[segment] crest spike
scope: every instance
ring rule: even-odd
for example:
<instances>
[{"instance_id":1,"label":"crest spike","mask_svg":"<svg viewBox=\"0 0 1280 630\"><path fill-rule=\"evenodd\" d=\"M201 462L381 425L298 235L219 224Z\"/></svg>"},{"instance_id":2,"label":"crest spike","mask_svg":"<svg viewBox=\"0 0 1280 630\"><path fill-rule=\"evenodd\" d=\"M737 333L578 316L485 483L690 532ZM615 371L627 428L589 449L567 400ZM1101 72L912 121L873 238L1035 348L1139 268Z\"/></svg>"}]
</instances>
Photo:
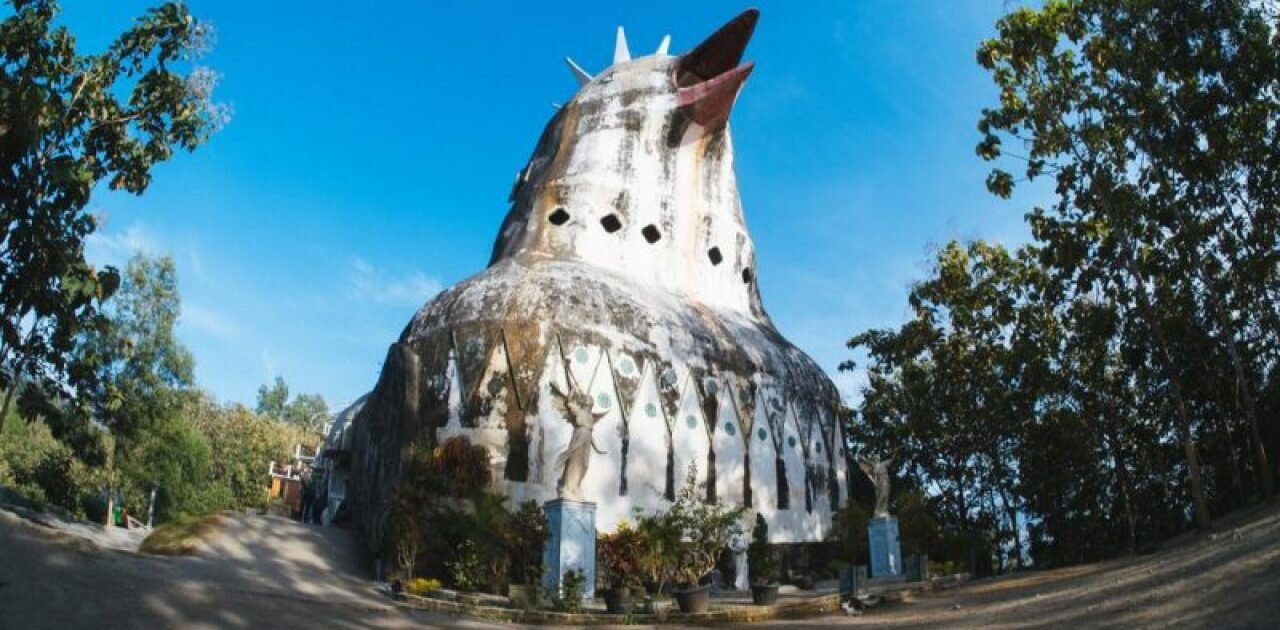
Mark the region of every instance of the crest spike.
<instances>
[{"instance_id":1,"label":"crest spike","mask_svg":"<svg viewBox=\"0 0 1280 630\"><path fill-rule=\"evenodd\" d=\"M666 34L661 41L655 54L660 56L664 56L668 54L669 46L670 46L671 36Z\"/></svg>"},{"instance_id":2,"label":"crest spike","mask_svg":"<svg viewBox=\"0 0 1280 630\"><path fill-rule=\"evenodd\" d=\"M573 74L579 86L583 86L593 80L593 76L584 70L579 66L570 58L566 56L565 62Z\"/></svg>"},{"instance_id":3,"label":"crest spike","mask_svg":"<svg viewBox=\"0 0 1280 630\"><path fill-rule=\"evenodd\" d=\"M614 55L613 60L614 64L630 61L631 57L628 47L623 27L619 26L617 30Z\"/></svg>"}]
</instances>

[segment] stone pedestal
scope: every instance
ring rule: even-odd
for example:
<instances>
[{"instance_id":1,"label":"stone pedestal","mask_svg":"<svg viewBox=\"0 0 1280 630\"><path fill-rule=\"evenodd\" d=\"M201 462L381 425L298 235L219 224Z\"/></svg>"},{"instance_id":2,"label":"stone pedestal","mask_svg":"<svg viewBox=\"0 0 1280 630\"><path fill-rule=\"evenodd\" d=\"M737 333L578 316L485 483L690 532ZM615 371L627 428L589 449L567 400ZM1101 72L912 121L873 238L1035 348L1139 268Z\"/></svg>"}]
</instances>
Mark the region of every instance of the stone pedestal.
<instances>
[{"instance_id":1,"label":"stone pedestal","mask_svg":"<svg viewBox=\"0 0 1280 630\"><path fill-rule=\"evenodd\" d=\"M543 507L550 525L550 534L543 555L543 585L548 595L554 597L559 595L564 575L575 568L584 574L583 595L585 599L593 598L596 578L595 562L596 554L595 503L558 499L547 502Z\"/></svg>"},{"instance_id":2,"label":"stone pedestal","mask_svg":"<svg viewBox=\"0 0 1280 630\"><path fill-rule=\"evenodd\" d=\"M869 547L871 566L871 573L873 578L897 576L902 573L902 560L900 547L898 521L894 516L872 518L868 526Z\"/></svg>"},{"instance_id":3,"label":"stone pedestal","mask_svg":"<svg viewBox=\"0 0 1280 630\"><path fill-rule=\"evenodd\" d=\"M919 582L929 580L928 558L927 554L908 555L904 561L904 571L907 581L912 582Z\"/></svg>"},{"instance_id":4,"label":"stone pedestal","mask_svg":"<svg viewBox=\"0 0 1280 630\"><path fill-rule=\"evenodd\" d=\"M868 581L868 567L864 565L857 565L855 566L845 566L840 568L838 576L839 580L839 591L841 595L852 597L859 597L867 593Z\"/></svg>"}]
</instances>

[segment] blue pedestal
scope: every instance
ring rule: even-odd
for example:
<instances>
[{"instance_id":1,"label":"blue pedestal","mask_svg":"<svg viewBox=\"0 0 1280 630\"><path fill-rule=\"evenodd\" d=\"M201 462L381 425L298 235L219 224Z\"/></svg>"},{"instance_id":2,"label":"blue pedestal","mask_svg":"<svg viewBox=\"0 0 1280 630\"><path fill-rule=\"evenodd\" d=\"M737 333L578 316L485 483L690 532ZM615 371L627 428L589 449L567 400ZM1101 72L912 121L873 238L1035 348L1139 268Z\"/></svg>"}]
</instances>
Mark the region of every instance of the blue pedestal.
<instances>
[{"instance_id":1,"label":"blue pedestal","mask_svg":"<svg viewBox=\"0 0 1280 630\"><path fill-rule=\"evenodd\" d=\"M894 517L890 516L871 519L868 526L869 545L871 565L871 573L873 578L896 576L900 575L903 569L899 539L898 520Z\"/></svg>"},{"instance_id":2,"label":"blue pedestal","mask_svg":"<svg viewBox=\"0 0 1280 630\"><path fill-rule=\"evenodd\" d=\"M550 533L543 555L544 572L543 577L543 587L550 596L558 596L564 575L571 570L581 570L585 578L583 593L585 599L593 598L596 578L595 563L596 555L595 551L596 531L594 522L596 507L594 503L557 499L546 503L543 507L549 521Z\"/></svg>"}]
</instances>

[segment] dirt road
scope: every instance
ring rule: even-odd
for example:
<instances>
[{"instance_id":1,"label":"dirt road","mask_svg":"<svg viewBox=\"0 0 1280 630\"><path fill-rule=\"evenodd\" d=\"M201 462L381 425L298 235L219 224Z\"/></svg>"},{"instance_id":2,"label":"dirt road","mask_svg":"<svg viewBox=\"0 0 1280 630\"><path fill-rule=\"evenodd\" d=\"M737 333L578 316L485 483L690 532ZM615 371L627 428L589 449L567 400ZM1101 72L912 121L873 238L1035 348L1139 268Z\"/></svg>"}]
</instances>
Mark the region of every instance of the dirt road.
<instances>
[{"instance_id":1,"label":"dirt road","mask_svg":"<svg viewBox=\"0 0 1280 630\"><path fill-rule=\"evenodd\" d=\"M1280 506L1273 505L1233 515L1215 523L1216 534L1182 539L1153 554L1050 571L1033 572L973 582L956 589L934 593L853 618L830 618L785 626L827 628L834 625L893 628L1136 628L1159 627L1212 628L1280 628Z\"/></svg>"},{"instance_id":2,"label":"dirt road","mask_svg":"<svg viewBox=\"0 0 1280 630\"><path fill-rule=\"evenodd\" d=\"M499 628L446 615L411 612L392 607L365 581L348 532L262 516L228 516L222 531L193 557L152 557L96 547L92 543L45 529L0 510L0 630L90 629L333 628Z\"/></svg>"}]
</instances>

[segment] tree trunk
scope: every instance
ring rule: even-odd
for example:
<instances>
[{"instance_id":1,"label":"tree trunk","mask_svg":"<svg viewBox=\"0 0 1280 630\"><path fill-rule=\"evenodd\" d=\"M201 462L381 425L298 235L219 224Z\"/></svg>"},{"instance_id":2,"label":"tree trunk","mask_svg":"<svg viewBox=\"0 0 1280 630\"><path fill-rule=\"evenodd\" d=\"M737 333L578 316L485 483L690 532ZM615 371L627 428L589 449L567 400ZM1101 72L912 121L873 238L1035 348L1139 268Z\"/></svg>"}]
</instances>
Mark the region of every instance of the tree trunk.
<instances>
[{"instance_id":1,"label":"tree trunk","mask_svg":"<svg viewBox=\"0 0 1280 630\"><path fill-rule=\"evenodd\" d=\"M1137 271L1130 251L1127 270L1135 286L1138 304L1143 316L1155 339L1161 356L1165 364L1166 377L1168 378L1178 420L1178 431L1188 466L1188 472L1197 529L1204 532L1210 528L1211 517L1203 485L1202 473L1200 469L1198 449L1191 431L1191 419L1177 374L1177 368L1167 339L1154 314L1146 293L1144 280Z\"/></svg>"},{"instance_id":2,"label":"tree trunk","mask_svg":"<svg viewBox=\"0 0 1280 630\"><path fill-rule=\"evenodd\" d=\"M1215 310L1226 339L1226 346L1233 365L1237 386L1236 394L1239 398L1249 424L1257 471L1264 498L1269 500L1274 494L1274 479L1272 470L1258 424L1255 402L1244 369L1243 361L1235 342L1234 328L1220 299L1215 304ZM1263 309L1263 319L1271 319L1275 325L1275 315L1274 306L1277 302L1272 298L1271 283L1263 283L1262 288L1264 295L1263 304L1270 304L1271 308ZM1233 270L1240 264L1236 256L1228 254ZM1202 265L1197 265L1203 280L1208 285ZM1246 245L1256 257L1259 253L1255 247Z\"/></svg>"},{"instance_id":3,"label":"tree trunk","mask_svg":"<svg viewBox=\"0 0 1280 630\"><path fill-rule=\"evenodd\" d=\"M1235 343L1233 335L1228 335L1227 344L1228 352L1233 364L1237 386L1237 393L1239 397L1249 425L1251 436L1255 451L1254 456L1264 499L1271 499L1274 494L1274 484L1272 472L1265 446L1261 436L1253 396L1243 368L1243 363Z\"/></svg>"},{"instance_id":4,"label":"tree trunk","mask_svg":"<svg viewBox=\"0 0 1280 630\"><path fill-rule=\"evenodd\" d=\"M1122 456L1120 443L1116 434L1113 419L1109 424L1108 438L1111 443L1113 465L1116 471L1116 481L1121 499L1127 527L1127 535L1126 546L1127 554L1131 555L1136 552L1136 518L1133 510L1130 485L1128 478L1128 472Z\"/></svg>"},{"instance_id":5,"label":"tree trunk","mask_svg":"<svg viewBox=\"0 0 1280 630\"><path fill-rule=\"evenodd\" d=\"M18 385L16 377L5 392L3 402L0 406L0 436L3 436L6 420L11 407L12 400Z\"/></svg>"},{"instance_id":6,"label":"tree trunk","mask_svg":"<svg viewBox=\"0 0 1280 630\"><path fill-rule=\"evenodd\" d=\"M999 463L999 460L993 460L996 464L997 474L1000 480L999 487L1000 498L1004 506L1005 516L1009 523L1014 544L1014 565L1019 569L1023 568L1022 557L1023 545L1019 530L1016 507L1014 502L1012 490L1009 488L1007 468Z\"/></svg>"},{"instance_id":7,"label":"tree trunk","mask_svg":"<svg viewBox=\"0 0 1280 630\"><path fill-rule=\"evenodd\" d=\"M1240 464L1230 419L1226 419L1222 422L1226 438L1229 457L1231 464L1231 478L1232 486L1235 497L1235 506L1242 506L1245 502L1245 495Z\"/></svg>"}]
</instances>

